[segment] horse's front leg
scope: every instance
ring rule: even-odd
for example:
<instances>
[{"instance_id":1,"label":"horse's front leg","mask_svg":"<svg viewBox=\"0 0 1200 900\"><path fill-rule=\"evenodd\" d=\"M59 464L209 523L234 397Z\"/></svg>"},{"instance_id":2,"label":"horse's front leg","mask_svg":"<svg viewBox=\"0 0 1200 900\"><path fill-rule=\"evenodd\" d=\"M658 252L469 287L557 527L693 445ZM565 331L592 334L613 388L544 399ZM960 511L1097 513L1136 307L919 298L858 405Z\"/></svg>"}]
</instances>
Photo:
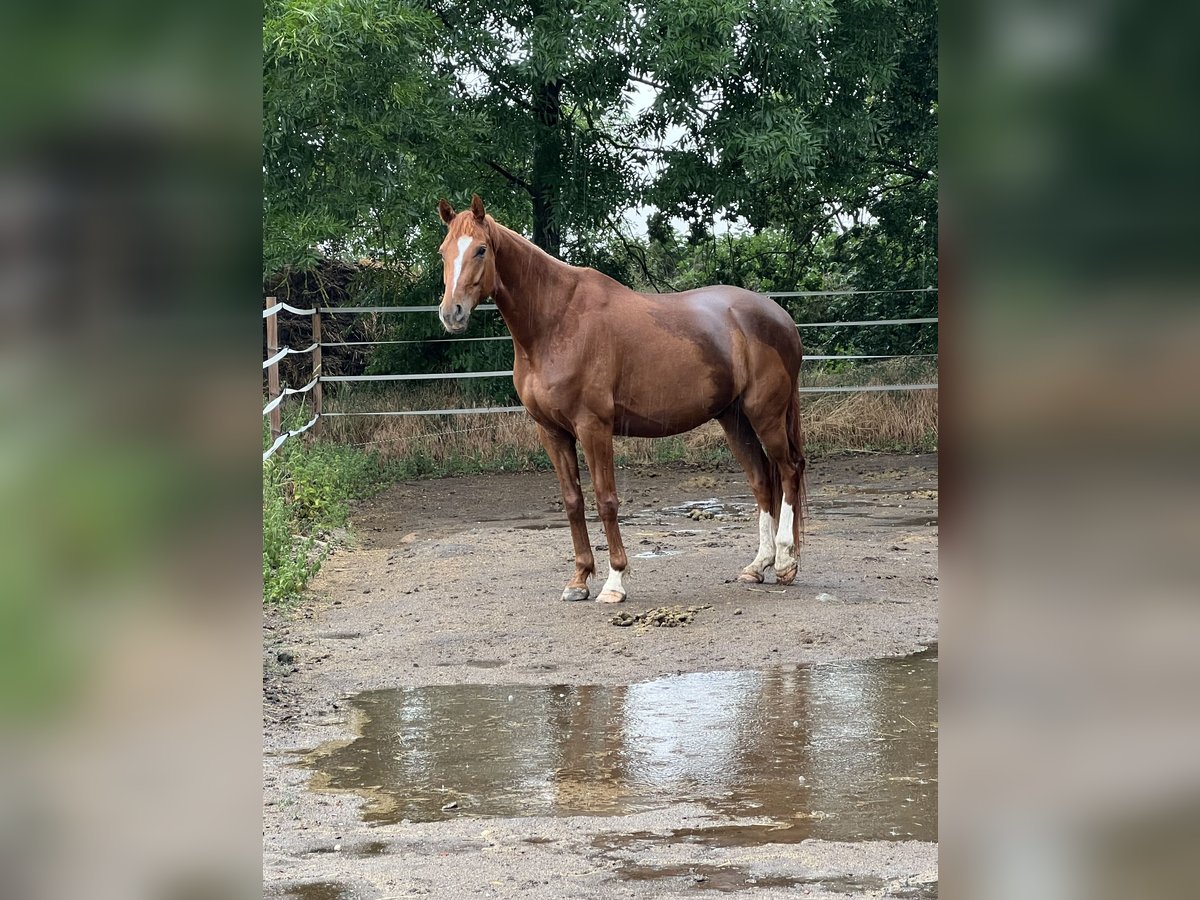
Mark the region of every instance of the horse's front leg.
<instances>
[{"instance_id":1,"label":"horse's front leg","mask_svg":"<svg viewBox=\"0 0 1200 900\"><path fill-rule=\"evenodd\" d=\"M597 601L615 603L625 600L627 593L623 580L627 571L628 561L618 526L619 501L616 490L613 457L612 428L599 423L591 423L578 431L580 440L592 479L598 511L607 537L610 560L610 572Z\"/></svg>"},{"instance_id":2,"label":"horse's front leg","mask_svg":"<svg viewBox=\"0 0 1200 900\"><path fill-rule=\"evenodd\" d=\"M538 424L538 433L558 476L565 509L570 525L576 560L575 574L563 590L562 599L568 601L588 600L589 596L588 578L594 573L594 559L586 526L584 501L580 485L580 476L574 438L569 433L545 428Z\"/></svg>"}]
</instances>

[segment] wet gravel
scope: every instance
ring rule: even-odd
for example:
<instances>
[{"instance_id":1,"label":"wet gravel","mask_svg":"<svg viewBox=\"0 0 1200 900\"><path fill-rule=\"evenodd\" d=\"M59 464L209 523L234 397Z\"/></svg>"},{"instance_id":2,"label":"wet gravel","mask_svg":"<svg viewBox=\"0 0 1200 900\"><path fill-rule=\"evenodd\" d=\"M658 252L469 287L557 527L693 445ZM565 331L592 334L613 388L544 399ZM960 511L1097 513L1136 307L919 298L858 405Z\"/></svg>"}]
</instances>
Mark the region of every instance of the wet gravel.
<instances>
[{"instance_id":1,"label":"wet gravel","mask_svg":"<svg viewBox=\"0 0 1200 900\"><path fill-rule=\"evenodd\" d=\"M557 600L573 568L570 538L552 472L425 481L394 486L354 511L353 545L337 549L314 582L310 597L292 611L269 610L264 619L264 878L272 897L311 884L365 898L416 895L522 897L693 896L698 884L675 878L622 879L631 859L596 849L597 836L729 824L705 807L689 803L629 816L477 819L465 814L438 822L368 826L361 817L361 797L309 791L310 772L294 764L312 748L356 735L350 699L363 691L441 684L624 685L678 673L753 670L912 653L937 640L937 457L873 454L816 460L810 468L810 509L799 575L792 586L738 584L735 578L757 549L757 530L744 475L735 471L650 467L618 470L622 528L631 559L628 600L620 607ZM737 866L757 883L728 876L712 880L756 896L936 896L936 844L918 841L842 843L812 840L782 849L773 843L727 851L666 846L640 853L638 865ZM596 593L607 569L606 552L597 550ZM604 547L603 531L589 514L592 543ZM875 878L849 884L837 881L850 873ZM685 627L654 627L655 615ZM386 846L384 853L357 852L369 844ZM633 619L625 628L611 625L618 616Z\"/></svg>"}]
</instances>

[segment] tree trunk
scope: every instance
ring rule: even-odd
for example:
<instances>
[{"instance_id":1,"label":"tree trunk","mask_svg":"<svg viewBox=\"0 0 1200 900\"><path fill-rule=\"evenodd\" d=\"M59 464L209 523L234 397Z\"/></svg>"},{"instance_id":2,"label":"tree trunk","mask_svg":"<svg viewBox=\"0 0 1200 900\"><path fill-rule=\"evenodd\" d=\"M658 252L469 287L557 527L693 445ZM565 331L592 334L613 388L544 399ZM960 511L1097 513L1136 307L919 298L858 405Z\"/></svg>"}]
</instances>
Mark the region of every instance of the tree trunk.
<instances>
[{"instance_id":1,"label":"tree trunk","mask_svg":"<svg viewBox=\"0 0 1200 900\"><path fill-rule=\"evenodd\" d=\"M537 125L533 158L532 181L533 216L533 242L556 258L560 255L561 231L559 216L559 205L562 176L563 143L561 128L561 79L534 85L533 102Z\"/></svg>"}]
</instances>

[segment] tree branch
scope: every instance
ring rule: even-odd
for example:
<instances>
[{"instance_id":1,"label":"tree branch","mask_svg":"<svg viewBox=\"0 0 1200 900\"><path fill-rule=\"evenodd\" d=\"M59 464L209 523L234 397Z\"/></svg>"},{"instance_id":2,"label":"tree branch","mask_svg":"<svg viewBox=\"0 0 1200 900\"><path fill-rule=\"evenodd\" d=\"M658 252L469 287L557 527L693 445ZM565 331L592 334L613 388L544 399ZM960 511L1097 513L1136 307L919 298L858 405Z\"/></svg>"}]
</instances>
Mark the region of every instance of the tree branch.
<instances>
[{"instance_id":1,"label":"tree branch","mask_svg":"<svg viewBox=\"0 0 1200 900\"><path fill-rule=\"evenodd\" d=\"M628 73L628 78L633 81L653 87L659 90L666 89L663 85L657 83L641 77L632 73Z\"/></svg>"},{"instance_id":2,"label":"tree branch","mask_svg":"<svg viewBox=\"0 0 1200 900\"><path fill-rule=\"evenodd\" d=\"M590 132L596 134L598 138L616 149L641 152L657 156L665 155L665 148L651 148L623 142L614 138L605 130L596 126L587 105L581 102L577 102L574 107L582 114ZM567 118L566 122L569 128L574 128L575 124Z\"/></svg>"},{"instance_id":3,"label":"tree branch","mask_svg":"<svg viewBox=\"0 0 1200 900\"><path fill-rule=\"evenodd\" d=\"M508 99L518 106L528 111L533 111L532 105L523 99L520 94L523 89L513 85L498 72L485 64L478 53L467 53L469 59L479 71L491 78L494 83L508 90ZM441 9L431 6L431 10L448 31L455 32L456 27ZM461 79L457 79L461 87L466 87L462 84Z\"/></svg>"},{"instance_id":4,"label":"tree branch","mask_svg":"<svg viewBox=\"0 0 1200 900\"><path fill-rule=\"evenodd\" d=\"M520 187L532 195L533 190L529 182L512 173L493 161L489 160L484 160L485 164L490 168L502 176L511 183L516 186Z\"/></svg>"},{"instance_id":5,"label":"tree branch","mask_svg":"<svg viewBox=\"0 0 1200 900\"><path fill-rule=\"evenodd\" d=\"M924 180L931 177L932 173L913 166L901 160L886 158L882 162L898 171L911 176L914 178L914 182Z\"/></svg>"},{"instance_id":6,"label":"tree branch","mask_svg":"<svg viewBox=\"0 0 1200 900\"><path fill-rule=\"evenodd\" d=\"M662 293L662 287L650 271L643 253L635 252L635 248L630 245L618 227L611 218L606 216L605 222L621 243L628 255L637 262L649 283L657 293ZM669 283L667 287L672 287Z\"/></svg>"}]
</instances>

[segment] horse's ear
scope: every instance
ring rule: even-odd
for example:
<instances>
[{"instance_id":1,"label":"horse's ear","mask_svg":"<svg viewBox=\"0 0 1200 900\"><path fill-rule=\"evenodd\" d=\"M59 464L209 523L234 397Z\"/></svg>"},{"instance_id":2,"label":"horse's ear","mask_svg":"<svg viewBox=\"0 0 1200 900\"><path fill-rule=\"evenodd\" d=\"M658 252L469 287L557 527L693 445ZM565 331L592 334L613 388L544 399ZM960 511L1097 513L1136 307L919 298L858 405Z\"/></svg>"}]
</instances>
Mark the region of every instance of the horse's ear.
<instances>
[{"instance_id":1,"label":"horse's ear","mask_svg":"<svg viewBox=\"0 0 1200 900\"><path fill-rule=\"evenodd\" d=\"M439 200L438 207L438 211L442 220L448 225L452 222L455 216L455 212L447 200L443 198Z\"/></svg>"},{"instance_id":2,"label":"horse's ear","mask_svg":"<svg viewBox=\"0 0 1200 900\"><path fill-rule=\"evenodd\" d=\"M484 221L485 213L484 203L478 194L473 194L472 197L471 209L474 216L477 221L482 222Z\"/></svg>"}]
</instances>

